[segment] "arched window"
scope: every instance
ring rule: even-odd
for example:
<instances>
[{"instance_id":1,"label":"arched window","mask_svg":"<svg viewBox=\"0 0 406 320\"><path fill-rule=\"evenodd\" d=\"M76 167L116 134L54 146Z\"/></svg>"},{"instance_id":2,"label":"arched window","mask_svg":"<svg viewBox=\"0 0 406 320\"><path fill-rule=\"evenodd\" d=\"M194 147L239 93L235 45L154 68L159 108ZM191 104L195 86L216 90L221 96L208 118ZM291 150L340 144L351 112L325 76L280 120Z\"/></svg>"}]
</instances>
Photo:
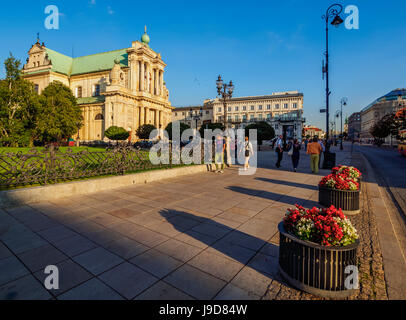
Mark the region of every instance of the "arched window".
<instances>
[{"instance_id":1,"label":"arched window","mask_svg":"<svg viewBox=\"0 0 406 320\"><path fill-rule=\"evenodd\" d=\"M96 115L95 120L104 120L104 118L102 114L100 113Z\"/></svg>"}]
</instances>

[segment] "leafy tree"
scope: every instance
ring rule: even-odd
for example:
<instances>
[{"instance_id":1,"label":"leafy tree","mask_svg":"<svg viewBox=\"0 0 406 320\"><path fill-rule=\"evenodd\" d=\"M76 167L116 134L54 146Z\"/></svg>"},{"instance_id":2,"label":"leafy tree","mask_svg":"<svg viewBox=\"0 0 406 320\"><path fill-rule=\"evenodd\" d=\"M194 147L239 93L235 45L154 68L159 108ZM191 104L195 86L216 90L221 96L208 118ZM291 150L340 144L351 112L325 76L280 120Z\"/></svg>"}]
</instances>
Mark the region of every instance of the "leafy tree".
<instances>
[{"instance_id":1,"label":"leafy tree","mask_svg":"<svg viewBox=\"0 0 406 320\"><path fill-rule=\"evenodd\" d=\"M383 139L390 135L393 129L395 129L394 115L392 114L388 114L376 123L374 125L371 129L370 132L372 136L379 139Z\"/></svg>"},{"instance_id":2,"label":"leafy tree","mask_svg":"<svg viewBox=\"0 0 406 320\"><path fill-rule=\"evenodd\" d=\"M138 128L136 132L137 136L141 139L149 139L151 132L157 128L154 125L150 124L144 124Z\"/></svg>"},{"instance_id":3,"label":"leafy tree","mask_svg":"<svg viewBox=\"0 0 406 320\"><path fill-rule=\"evenodd\" d=\"M130 134L124 128L115 126L110 126L105 132L105 136L111 140L119 141L122 141L128 139Z\"/></svg>"},{"instance_id":4,"label":"leafy tree","mask_svg":"<svg viewBox=\"0 0 406 320\"><path fill-rule=\"evenodd\" d=\"M213 130L219 129L223 131L225 130L225 127L223 123L210 123L206 125L203 125L199 130L199 132L202 138L204 138L204 130L206 129L211 130L215 131ZM207 129L206 127L207 125Z\"/></svg>"},{"instance_id":5,"label":"leafy tree","mask_svg":"<svg viewBox=\"0 0 406 320\"><path fill-rule=\"evenodd\" d=\"M6 71L6 78L0 81L0 145L15 147L33 146L33 142L35 137L34 130L39 110L39 97L34 88L32 83L21 78L20 73L20 68L21 62L13 57L10 52L10 57L6 59L4 63Z\"/></svg>"},{"instance_id":6,"label":"leafy tree","mask_svg":"<svg viewBox=\"0 0 406 320\"><path fill-rule=\"evenodd\" d=\"M180 136L182 136L182 134L185 130L190 129L190 126L182 122L179 122L180 130ZM172 122L168 124L165 129L167 131L169 138L169 140L172 140Z\"/></svg>"},{"instance_id":7,"label":"leafy tree","mask_svg":"<svg viewBox=\"0 0 406 320\"><path fill-rule=\"evenodd\" d=\"M256 129L257 131L257 136L258 144L261 145L263 140L270 140L274 138L275 136L275 132L272 126L267 123L268 122L262 121L260 122L252 123L245 127L245 135L249 137L249 130L252 129Z\"/></svg>"},{"instance_id":8,"label":"leafy tree","mask_svg":"<svg viewBox=\"0 0 406 320\"><path fill-rule=\"evenodd\" d=\"M40 97L41 106L37 124L37 132L44 142L54 141L59 142L63 139L71 136L76 133L79 128L83 125L83 119L81 109L77 104L76 99L72 93L71 89L58 81L54 81L43 90Z\"/></svg>"}]
</instances>

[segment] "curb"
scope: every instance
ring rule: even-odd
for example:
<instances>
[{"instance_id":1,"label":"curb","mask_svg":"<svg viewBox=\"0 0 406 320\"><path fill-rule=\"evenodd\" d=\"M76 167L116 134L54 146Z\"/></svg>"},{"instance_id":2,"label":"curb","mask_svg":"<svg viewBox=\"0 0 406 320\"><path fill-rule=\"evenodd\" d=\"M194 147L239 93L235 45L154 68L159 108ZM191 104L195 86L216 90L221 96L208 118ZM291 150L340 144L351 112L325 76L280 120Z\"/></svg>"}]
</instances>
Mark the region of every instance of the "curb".
<instances>
[{"instance_id":1,"label":"curb","mask_svg":"<svg viewBox=\"0 0 406 320\"><path fill-rule=\"evenodd\" d=\"M155 181L178 177L186 175L204 172L208 171L208 165L196 165L186 167L148 171L139 173L103 178L54 184L55 185L42 186L0 191L0 208L4 208L21 205L54 200L63 197L82 195L138 184L146 184Z\"/></svg>"}]
</instances>

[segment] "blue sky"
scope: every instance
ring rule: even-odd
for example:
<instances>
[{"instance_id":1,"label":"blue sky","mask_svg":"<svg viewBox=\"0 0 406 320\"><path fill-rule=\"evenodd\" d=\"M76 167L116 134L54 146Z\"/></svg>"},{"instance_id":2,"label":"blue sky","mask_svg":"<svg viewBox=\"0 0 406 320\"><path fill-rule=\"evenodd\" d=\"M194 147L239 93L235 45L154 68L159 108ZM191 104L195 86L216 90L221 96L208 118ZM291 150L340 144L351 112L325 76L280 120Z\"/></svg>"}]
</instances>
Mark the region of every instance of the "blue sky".
<instances>
[{"instance_id":1,"label":"blue sky","mask_svg":"<svg viewBox=\"0 0 406 320\"><path fill-rule=\"evenodd\" d=\"M321 66L325 44L324 24L321 16L332 2L319 0L217 1L145 1L103 0L43 1L34 1L4 2L0 14L0 27L1 32L0 61L4 60L10 53L25 62L27 52L35 41L37 31L47 47L68 55L79 56L129 47L134 40L139 40L146 24L151 40L150 47L160 53L167 64L165 78L173 106L199 105L205 98L214 98L216 94L215 81L220 73L226 81L232 80L235 84L235 96L258 95L287 90L298 90L304 93L304 107L307 123L325 127L325 115L318 112L324 105L324 83L321 77ZM406 87L406 24L405 20L406 2L399 0L352 0L341 4L358 6L360 17L360 30L346 30L343 25L330 31L331 113L338 109L341 97L348 97L348 105L343 112L348 115L363 108L377 98L398 87ZM60 30L46 30L44 26L45 15L44 8L51 4L57 5L60 12ZM4 69L2 65L0 77L4 77Z\"/></svg>"}]
</instances>

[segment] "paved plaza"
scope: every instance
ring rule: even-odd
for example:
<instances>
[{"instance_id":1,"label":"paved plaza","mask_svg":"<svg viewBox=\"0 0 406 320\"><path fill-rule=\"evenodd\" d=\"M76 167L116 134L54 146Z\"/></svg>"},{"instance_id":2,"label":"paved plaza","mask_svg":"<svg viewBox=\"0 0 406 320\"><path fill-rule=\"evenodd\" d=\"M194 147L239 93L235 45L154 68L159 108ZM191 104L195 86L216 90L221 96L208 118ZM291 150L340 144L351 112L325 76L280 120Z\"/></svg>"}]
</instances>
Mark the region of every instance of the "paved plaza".
<instances>
[{"instance_id":1,"label":"paved plaza","mask_svg":"<svg viewBox=\"0 0 406 320\"><path fill-rule=\"evenodd\" d=\"M297 203L307 207L318 206L318 194L317 183L328 170L321 170L318 176L310 174L308 157L303 153L301 164L297 173L291 171L290 159L286 154L280 170L274 168L275 152L259 152L259 167L255 175L246 176L238 175L237 167L226 169L224 174L204 173L186 176L143 185L136 185L104 192L0 210L0 299L174 299L314 299L315 297L290 288L285 285L278 272L278 233L277 226L288 208ZM44 270L47 265L55 265L59 267L60 285L58 290L46 290L43 285L45 277ZM337 154L337 163L349 164L352 156L347 150Z\"/></svg>"}]
</instances>

